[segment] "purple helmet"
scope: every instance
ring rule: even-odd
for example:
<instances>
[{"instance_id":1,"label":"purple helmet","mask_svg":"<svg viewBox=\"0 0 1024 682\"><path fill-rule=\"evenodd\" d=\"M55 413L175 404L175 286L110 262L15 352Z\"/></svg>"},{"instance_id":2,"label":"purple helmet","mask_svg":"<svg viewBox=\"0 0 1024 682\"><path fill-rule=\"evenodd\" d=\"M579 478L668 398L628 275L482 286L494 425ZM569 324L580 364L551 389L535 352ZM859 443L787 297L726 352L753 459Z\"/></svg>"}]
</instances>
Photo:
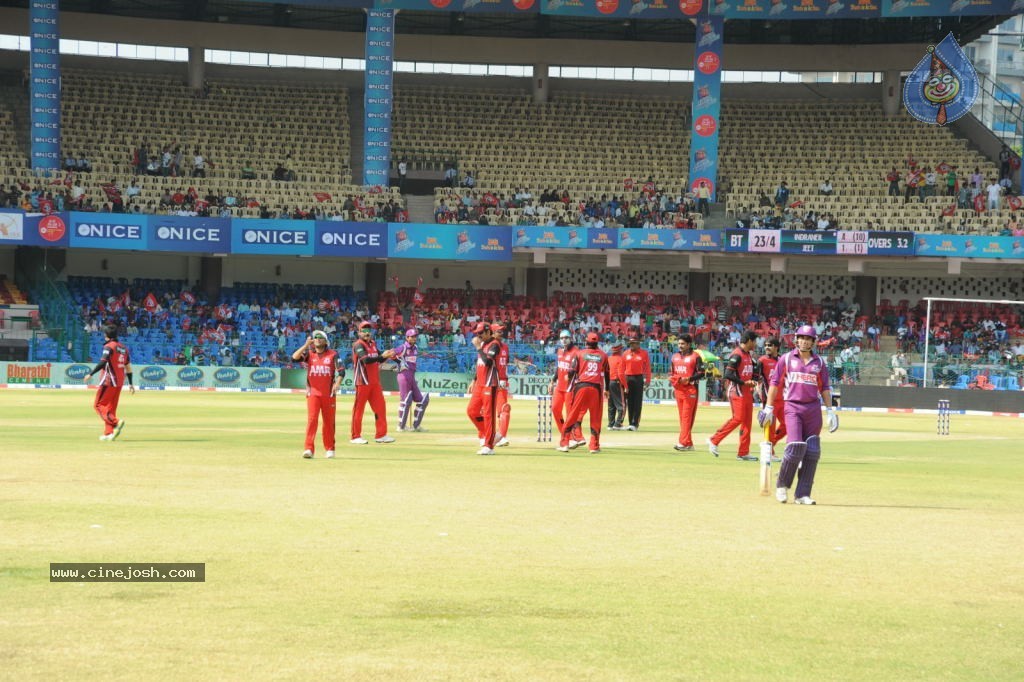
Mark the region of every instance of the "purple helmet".
<instances>
[{"instance_id":1,"label":"purple helmet","mask_svg":"<svg viewBox=\"0 0 1024 682\"><path fill-rule=\"evenodd\" d=\"M417 336L418 334L417 330L414 328L409 328L405 333L405 337L407 338L413 336Z\"/></svg>"},{"instance_id":2,"label":"purple helmet","mask_svg":"<svg viewBox=\"0 0 1024 682\"><path fill-rule=\"evenodd\" d=\"M803 336L809 337L813 339L817 339L817 334L814 328L810 325L802 325L796 330L795 335L796 337Z\"/></svg>"}]
</instances>

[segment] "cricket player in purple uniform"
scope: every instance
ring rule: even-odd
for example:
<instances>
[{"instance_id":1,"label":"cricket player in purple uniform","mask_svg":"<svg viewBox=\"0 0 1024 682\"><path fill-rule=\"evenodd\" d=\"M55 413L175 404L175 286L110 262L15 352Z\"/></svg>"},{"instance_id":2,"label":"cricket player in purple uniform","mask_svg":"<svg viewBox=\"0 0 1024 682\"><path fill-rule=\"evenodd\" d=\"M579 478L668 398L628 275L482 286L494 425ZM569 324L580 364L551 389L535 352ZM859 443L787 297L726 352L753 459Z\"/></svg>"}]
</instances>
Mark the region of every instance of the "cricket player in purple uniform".
<instances>
[{"instance_id":1,"label":"cricket player in purple uniform","mask_svg":"<svg viewBox=\"0 0 1024 682\"><path fill-rule=\"evenodd\" d=\"M796 348L780 358L769 381L770 385L765 403L768 406L758 412L758 422L763 427L772 421L776 394L781 390L784 403L783 408L787 442L777 481L776 499L783 504L787 502L788 492L799 469L797 485L794 500L795 504L814 505L816 501L810 497L821 452L820 435L822 425L821 402L826 405L829 433L835 432L839 426L839 420L833 409L827 362L813 351L817 333L812 326L804 325L796 330Z\"/></svg>"},{"instance_id":2,"label":"cricket player in purple uniform","mask_svg":"<svg viewBox=\"0 0 1024 682\"><path fill-rule=\"evenodd\" d=\"M398 363L398 371L397 376L400 395L398 417L399 431L405 431L410 414L410 408L415 404L411 422L411 429L415 431L421 431L421 425L425 411L429 403L429 394L422 394L415 377L418 356L417 341L418 333L416 329L407 329L405 336L405 341L394 349L394 358Z\"/></svg>"}]
</instances>

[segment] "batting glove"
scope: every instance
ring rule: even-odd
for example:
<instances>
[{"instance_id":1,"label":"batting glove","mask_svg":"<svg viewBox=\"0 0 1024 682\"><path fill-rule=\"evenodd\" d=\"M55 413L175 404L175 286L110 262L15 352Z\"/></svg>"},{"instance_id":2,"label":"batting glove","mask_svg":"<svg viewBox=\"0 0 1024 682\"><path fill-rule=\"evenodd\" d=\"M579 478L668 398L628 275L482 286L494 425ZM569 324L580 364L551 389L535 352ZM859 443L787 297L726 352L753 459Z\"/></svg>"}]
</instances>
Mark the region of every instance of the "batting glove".
<instances>
[{"instance_id":1,"label":"batting glove","mask_svg":"<svg viewBox=\"0 0 1024 682\"><path fill-rule=\"evenodd\" d=\"M507 390L508 388L508 382L503 380L499 380L498 384L498 388L503 390Z\"/></svg>"},{"instance_id":2,"label":"batting glove","mask_svg":"<svg viewBox=\"0 0 1024 682\"><path fill-rule=\"evenodd\" d=\"M833 433L838 430L839 426L839 420L837 415L830 407L827 411L828 432Z\"/></svg>"},{"instance_id":3,"label":"batting glove","mask_svg":"<svg viewBox=\"0 0 1024 682\"><path fill-rule=\"evenodd\" d=\"M758 411L757 418L759 426L763 428L772 422L774 417L774 406L768 406Z\"/></svg>"}]
</instances>

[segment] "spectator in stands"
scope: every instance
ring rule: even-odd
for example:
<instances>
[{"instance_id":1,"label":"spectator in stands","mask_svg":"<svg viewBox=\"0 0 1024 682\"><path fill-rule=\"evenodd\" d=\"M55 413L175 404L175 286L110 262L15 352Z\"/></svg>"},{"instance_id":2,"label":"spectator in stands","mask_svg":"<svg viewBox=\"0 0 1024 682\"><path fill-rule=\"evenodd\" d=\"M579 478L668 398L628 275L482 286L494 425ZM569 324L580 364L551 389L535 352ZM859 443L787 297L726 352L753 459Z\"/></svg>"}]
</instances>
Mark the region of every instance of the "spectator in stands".
<instances>
[{"instance_id":1,"label":"spectator in stands","mask_svg":"<svg viewBox=\"0 0 1024 682\"><path fill-rule=\"evenodd\" d=\"M399 192L404 191L404 187L408 171L408 163L407 158L403 157L399 162L397 166L398 178L398 184Z\"/></svg>"},{"instance_id":2,"label":"spectator in stands","mask_svg":"<svg viewBox=\"0 0 1024 682\"><path fill-rule=\"evenodd\" d=\"M946 187L946 195L951 197L956 196L957 175L954 167L950 167L945 177Z\"/></svg>"},{"instance_id":3,"label":"spectator in stands","mask_svg":"<svg viewBox=\"0 0 1024 682\"><path fill-rule=\"evenodd\" d=\"M463 180L463 186L469 188L474 188L476 184L476 181L471 171L467 171L465 177Z\"/></svg>"},{"instance_id":4,"label":"spectator in stands","mask_svg":"<svg viewBox=\"0 0 1024 682\"><path fill-rule=\"evenodd\" d=\"M820 184L819 189L819 194L825 196L831 196L834 192L831 180L831 178L828 178Z\"/></svg>"},{"instance_id":5,"label":"spectator in stands","mask_svg":"<svg viewBox=\"0 0 1024 682\"><path fill-rule=\"evenodd\" d=\"M273 172L273 176L272 176L275 181L287 181L289 172L280 161Z\"/></svg>"},{"instance_id":6,"label":"spectator in stands","mask_svg":"<svg viewBox=\"0 0 1024 682\"><path fill-rule=\"evenodd\" d=\"M983 175L977 166L971 176L971 183L979 188L981 188L984 179Z\"/></svg>"},{"instance_id":7,"label":"spectator in stands","mask_svg":"<svg viewBox=\"0 0 1024 682\"><path fill-rule=\"evenodd\" d=\"M922 201L928 197L936 196L937 184L937 176L933 169L925 166L924 173L924 183L919 189L919 195Z\"/></svg>"},{"instance_id":8,"label":"spectator in stands","mask_svg":"<svg viewBox=\"0 0 1024 682\"><path fill-rule=\"evenodd\" d=\"M782 181L776 191L774 199L775 206L778 213L781 214L784 208L789 205L790 191L787 185L786 181Z\"/></svg>"},{"instance_id":9,"label":"spectator in stands","mask_svg":"<svg viewBox=\"0 0 1024 682\"><path fill-rule=\"evenodd\" d=\"M63 169L68 172L72 172L77 170L77 164L76 159L70 155L65 158Z\"/></svg>"},{"instance_id":10,"label":"spectator in stands","mask_svg":"<svg viewBox=\"0 0 1024 682\"><path fill-rule=\"evenodd\" d=\"M194 152L192 163L193 162L192 177L199 177L206 178L206 161L199 148L197 148Z\"/></svg>"},{"instance_id":11,"label":"spectator in stands","mask_svg":"<svg viewBox=\"0 0 1024 682\"><path fill-rule=\"evenodd\" d=\"M160 161L157 156L151 156L146 166L146 174L150 176L160 176Z\"/></svg>"},{"instance_id":12,"label":"spectator in stands","mask_svg":"<svg viewBox=\"0 0 1024 682\"><path fill-rule=\"evenodd\" d=\"M1003 189L995 178L992 178L989 185L985 189L987 198L986 205L987 209L991 211L1000 209L999 208L1000 197Z\"/></svg>"},{"instance_id":13,"label":"spectator in stands","mask_svg":"<svg viewBox=\"0 0 1024 682\"><path fill-rule=\"evenodd\" d=\"M250 180L256 179L256 174L254 169L253 169L251 161L246 161L244 165L241 170L241 179Z\"/></svg>"},{"instance_id":14,"label":"spectator in stands","mask_svg":"<svg viewBox=\"0 0 1024 682\"><path fill-rule=\"evenodd\" d=\"M82 173L92 173L92 168L91 163L84 153L79 156L79 157L76 163L76 168L77 172Z\"/></svg>"},{"instance_id":15,"label":"spectator in stands","mask_svg":"<svg viewBox=\"0 0 1024 682\"><path fill-rule=\"evenodd\" d=\"M998 156L998 158L1000 165L999 180L1010 177L1011 173L1011 153L1007 145L1003 144Z\"/></svg>"},{"instance_id":16,"label":"spectator in stands","mask_svg":"<svg viewBox=\"0 0 1024 682\"><path fill-rule=\"evenodd\" d=\"M708 217L710 214L710 207L709 203L710 199L710 189L705 181L701 180L696 192L697 202L697 209L703 217Z\"/></svg>"},{"instance_id":17,"label":"spectator in stands","mask_svg":"<svg viewBox=\"0 0 1024 682\"><path fill-rule=\"evenodd\" d=\"M452 188L456 187L458 175L457 170L453 164L447 163L444 176L445 185Z\"/></svg>"},{"instance_id":18,"label":"spectator in stands","mask_svg":"<svg viewBox=\"0 0 1024 682\"><path fill-rule=\"evenodd\" d=\"M888 191L887 189L888 196L899 196L899 181L900 177L894 165L885 178L888 183Z\"/></svg>"}]
</instances>

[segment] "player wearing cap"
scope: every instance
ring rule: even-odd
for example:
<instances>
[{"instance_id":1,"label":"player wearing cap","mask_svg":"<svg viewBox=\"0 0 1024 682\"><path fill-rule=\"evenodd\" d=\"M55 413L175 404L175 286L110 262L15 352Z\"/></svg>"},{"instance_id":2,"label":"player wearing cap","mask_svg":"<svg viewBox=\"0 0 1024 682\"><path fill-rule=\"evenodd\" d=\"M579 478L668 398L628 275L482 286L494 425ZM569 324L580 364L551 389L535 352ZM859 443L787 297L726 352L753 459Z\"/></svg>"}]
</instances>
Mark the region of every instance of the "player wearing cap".
<instances>
[{"instance_id":1,"label":"player wearing cap","mask_svg":"<svg viewBox=\"0 0 1024 682\"><path fill-rule=\"evenodd\" d=\"M496 440L495 447L509 446L508 431L510 422L511 406L509 399L508 374L509 348L503 339L505 327L502 323L491 324L492 336L499 345L500 349L498 360L498 385L495 399L496 429Z\"/></svg>"},{"instance_id":2,"label":"player wearing cap","mask_svg":"<svg viewBox=\"0 0 1024 682\"><path fill-rule=\"evenodd\" d=\"M759 368L759 388L762 407L768 407L767 396L769 388L769 382L779 359L780 342L778 338L772 337L765 342L765 352L757 361ZM785 425L783 419L783 398L780 391L776 396L773 406L774 418L769 425L769 430L767 438L772 447L772 461L779 461L774 455L774 447L786 434Z\"/></svg>"},{"instance_id":3,"label":"player wearing cap","mask_svg":"<svg viewBox=\"0 0 1024 682\"><path fill-rule=\"evenodd\" d=\"M616 343L611 348L611 352L608 357L610 372L610 383L608 393L608 424L610 430L621 430L623 421L625 417L625 398L626 382L622 354L622 343Z\"/></svg>"},{"instance_id":4,"label":"player wearing cap","mask_svg":"<svg viewBox=\"0 0 1024 682\"><path fill-rule=\"evenodd\" d=\"M369 403L375 419L375 441L379 443L394 443L394 438L388 435L386 408L379 376L380 363L393 357L394 353L391 349L379 352L373 337L373 325L369 322L363 322L359 324L359 336L352 348L352 357L356 394L352 415L350 444L365 444L369 442L361 436L363 415L367 403Z\"/></svg>"},{"instance_id":5,"label":"player wearing cap","mask_svg":"<svg viewBox=\"0 0 1024 682\"><path fill-rule=\"evenodd\" d=\"M651 365L648 352L640 347L640 338L635 334L629 337L629 346L623 355L623 372L626 378L626 397L628 417L628 425L627 430L635 431L639 428L643 403L644 393L651 381Z\"/></svg>"},{"instance_id":6,"label":"player wearing cap","mask_svg":"<svg viewBox=\"0 0 1024 682\"><path fill-rule=\"evenodd\" d=\"M131 394L135 392L129 349L118 340L118 329L116 325L109 324L104 327L105 343L102 350L101 358L93 370L84 377L86 385L94 374L100 373L100 379L94 402L94 409L104 423L104 433L98 438L102 441L112 441L119 437L126 423L124 419L118 419L116 413L122 388L126 380Z\"/></svg>"},{"instance_id":7,"label":"player wearing cap","mask_svg":"<svg viewBox=\"0 0 1024 682\"><path fill-rule=\"evenodd\" d=\"M421 426L425 411L429 403L430 396L421 392L416 377L418 350L417 345L418 333L416 329L410 328L405 332L405 341L393 349L394 357L398 362L398 370L397 377L400 396L398 411L399 431L404 431L411 412L411 429L415 431L422 431Z\"/></svg>"},{"instance_id":8,"label":"player wearing cap","mask_svg":"<svg viewBox=\"0 0 1024 682\"><path fill-rule=\"evenodd\" d=\"M683 334L678 339L678 351L672 356L668 383L673 387L679 416L680 434L674 449L678 451L693 451L692 429L698 404L698 386L705 373L702 359L699 353L693 352L692 337L688 334Z\"/></svg>"},{"instance_id":9,"label":"player wearing cap","mask_svg":"<svg viewBox=\"0 0 1024 682\"><path fill-rule=\"evenodd\" d=\"M552 395L551 408L555 427L562 437L559 447L574 448L586 442L583 438L581 429L565 430L566 421L565 417L571 409L571 400L569 380L573 357L578 349L573 342L571 332L564 328L559 334L560 347L556 351L556 366L555 373L549 384L549 391Z\"/></svg>"},{"instance_id":10,"label":"player wearing cap","mask_svg":"<svg viewBox=\"0 0 1024 682\"><path fill-rule=\"evenodd\" d=\"M831 434L839 428L838 416L834 413L827 362L813 351L817 334L811 325L803 325L796 330L796 348L781 356L770 379L766 407L759 412L758 420L762 427L774 418L774 405L777 394L782 394L787 443L777 479L776 497L779 502L785 503L794 478L799 471L794 503L806 505L817 504L811 495L817 466L821 456L820 437L822 422L820 405L823 401L827 411L828 429Z\"/></svg>"},{"instance_id":11,"label":"player wearing cap","mask_svg":"<svg viewBox=\"0 0 1024 682\"><path fill-rule=\"evenodd\" d=\"M476 428L481 441L477 454L484 455L494 454L495 436L495 395L498 384L498 360L500 353L500 344L493 339L491 327L481 321L474 330L475 335L472 340L473 346L477 351L476 372L470 399L467 409L467 415Z\"/></svg>"},{"instance_id":12,"label":"player wearing cap","mask_svg":"<svg viewBox=\"0 0 1024 682\"><path fill-rule=\"evenodd\" d=\"M738 427L740 440L737 459L745 461L757 461L758 457L750 455L751 430L753 417L753 392L758 384L756 376L756 365L750 353L756 347L757 333L748 330L742 335L738 346L732 352L725 366L723 376L729 382L727 391L733 415L707 440L710 453L718 457L718 446L725 437Z\"/></svg>"},{"instance_id":13,"label":"player wearing cap","mask_svg":"<svg viewBox=\"0 0 1024 682\"><path fill-rule=\"evenodd\" d=\"M315 450L315 439L319 418L323 418L322 440L326 451L325 456L332 459L335 455L336 396L345 374L336 351L329 348L328 337L324 331L315 330L301 347L292 354L292 360L306 364L307 372L307 425L303 458L313 458Z\"/></svg>"},{"instance_id":14,"label":"player wearing cap","mask_svg":"<svg viewBox=\"0 0 1024 682\"><path fill-rule=\"evenodd\" d=\"M603 396L607 394L610 378L610 372L607 354L598 347L599 337L596 333L592 332L586 336L586 347L576 351L570 362L570 383L572 394L571 406L565 422L562 443L567 442L571 431L581 431L583 413L589 412L590 420L590 434L589 451L593 454L600 453L600 435L603 416ZM557 449L561 451L568 451L569 447L561 444ZM582 444L582 439L577 439L576 446Z\"/></svg>"}]
</instances>

